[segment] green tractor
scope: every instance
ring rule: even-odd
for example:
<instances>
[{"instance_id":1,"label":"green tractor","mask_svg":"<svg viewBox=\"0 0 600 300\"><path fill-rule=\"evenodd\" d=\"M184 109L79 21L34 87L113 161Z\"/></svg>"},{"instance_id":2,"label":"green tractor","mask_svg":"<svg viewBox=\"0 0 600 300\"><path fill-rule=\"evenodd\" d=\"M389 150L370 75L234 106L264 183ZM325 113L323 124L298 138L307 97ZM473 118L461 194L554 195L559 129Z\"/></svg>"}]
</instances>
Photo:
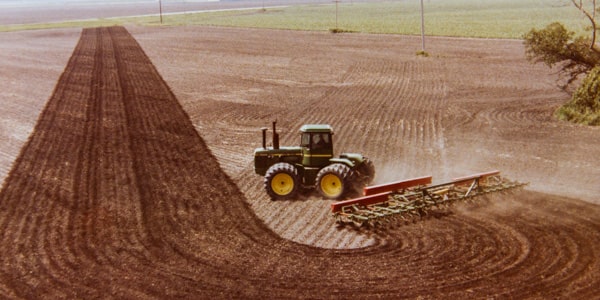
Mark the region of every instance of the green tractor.
<instances>
[{"instance_id":1,"label":"green tractor","mask_svg":"<svg viewBox=\"0 0 600 300\"><path fill-rule=\"evenodd\" d=\"M323 197L329 199L340 199L362 190L364 186L371 183L374 178L375 172L373 164L369 159L360 154L352 153L344 153L336 158L333 151L333 131L331 126L322 124L304 125L300 128L300 147L279 147L279 135L276 130L276 122L273 122L273 147L266 147L266 136L267 128L262 128L262 147L254 150L254 169L257 174L264 176L264 188L272 200L285 199L293 199L301 188L316 188Z\"/></svg>"}]
</instances>

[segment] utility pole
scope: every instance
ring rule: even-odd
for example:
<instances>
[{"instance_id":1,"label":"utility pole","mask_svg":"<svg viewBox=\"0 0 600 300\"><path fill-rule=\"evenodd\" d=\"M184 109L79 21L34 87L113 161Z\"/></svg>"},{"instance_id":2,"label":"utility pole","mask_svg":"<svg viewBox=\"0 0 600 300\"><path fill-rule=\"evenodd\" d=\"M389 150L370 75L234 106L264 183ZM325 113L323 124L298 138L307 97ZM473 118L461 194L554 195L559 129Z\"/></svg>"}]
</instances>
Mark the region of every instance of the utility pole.
<instances>
[{"instance_id":1,"label":"utility pole","mask_svg":"<svg viewBox=\"0 0 600 300\"><path fill-rule=\"evenodd\" d=\"M425 34L424 13L424 9L423 0L420 0L421 16L421 28L422 46L422 52L425 53Z\"/></svg>"},{"instance_id":2,"label":"utility pole","mask_svg":"<svg viewBox=\"0 0 600 300\"><path fill-rule=\"evenodd\" d=\"M334 1L336 5L336 27L334 28L338 29L338 4L340 1L341 0L336 0Z\"/></svg>"},{"instance_id":3,"label":"utility pole","mask_svg":"<svg viewBox=\"0 0 600 300\"><path fill-rule=\"evenodd\" d=\"M159 9L160 21L161 25L163 23L162 10L162 0L159 0Z\"/></svg>"}]
</instances>

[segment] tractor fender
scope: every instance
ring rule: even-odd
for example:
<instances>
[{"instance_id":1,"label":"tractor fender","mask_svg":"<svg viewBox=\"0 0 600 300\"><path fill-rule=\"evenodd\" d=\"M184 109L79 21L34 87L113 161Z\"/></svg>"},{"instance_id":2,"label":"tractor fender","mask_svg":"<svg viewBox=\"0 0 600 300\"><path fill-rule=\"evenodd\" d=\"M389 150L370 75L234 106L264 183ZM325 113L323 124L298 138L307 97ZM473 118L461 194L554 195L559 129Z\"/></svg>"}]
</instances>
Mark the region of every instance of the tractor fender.
<instances>
[{"instance_id":1,"label":"tractor fender","mask_svg":"<svg viewBox=\"0 0 600 300\"><path fill-rule=\"evenodd\" d=\"M329 160L331 164L336 163L340 163L346 165L350 168L353 169L355 166L356 165L352 160L345 158L339 157L341 158L333 158Z\"/></svg>"},{"instance_id":2,"label":"tractor fender","mask_svg":"<svg viewBox=\"0 0 600 300\"><path fill-rule=\"evenodd\" d=\"M341 159L346 159L352 162L353 166L357 166L361 164L362 164L365 159L365 158L362 154L354 153L342 153L340 156Z\"/></svg>"}]
</instances>

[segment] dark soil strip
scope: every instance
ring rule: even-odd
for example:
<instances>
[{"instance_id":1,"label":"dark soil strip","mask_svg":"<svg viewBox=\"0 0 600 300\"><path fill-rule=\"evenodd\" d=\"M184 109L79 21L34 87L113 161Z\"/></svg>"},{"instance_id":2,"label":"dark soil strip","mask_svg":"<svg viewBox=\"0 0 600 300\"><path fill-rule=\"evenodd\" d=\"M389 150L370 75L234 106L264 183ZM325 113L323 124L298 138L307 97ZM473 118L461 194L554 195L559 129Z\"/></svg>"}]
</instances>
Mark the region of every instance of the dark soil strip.
<instances>
[{"instance_id":1,"label":"dark soil strip","mask_svg":"<svg viewBox=\"0 0 600 300\"><path fill-rule=\"evenodd\" d=\"M123 27L85 30L34 131L5 182L0 198L2 234L0 278L0 291L3 295L29 298L41 295L94 296L110 294L124 296L146 294L163 296L191 289L197 294L221 293L228 284L241 288L243 283L226 277L237 277L249 258L261 255L251 248L256 246L255 239L272 244L280 242L251 213L237 187L222 171L214 158L194 129L187 115L137 43ZM238 232L227 237L217 235L233 231ZM247 257L242 260L235 259L245 252ZM115 284L115 278L123 280L123 284Z\"/></svg>"}]
</instances>

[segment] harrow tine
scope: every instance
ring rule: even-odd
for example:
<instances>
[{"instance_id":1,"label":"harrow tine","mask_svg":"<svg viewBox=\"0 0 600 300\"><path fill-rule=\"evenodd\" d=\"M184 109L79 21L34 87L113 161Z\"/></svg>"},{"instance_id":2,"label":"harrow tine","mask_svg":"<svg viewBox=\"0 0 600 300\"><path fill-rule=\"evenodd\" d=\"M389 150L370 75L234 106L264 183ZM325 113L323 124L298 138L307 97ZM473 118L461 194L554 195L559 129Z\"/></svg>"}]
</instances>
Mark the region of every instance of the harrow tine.
<instances>
[{"instance_id":1,"label":"harrow tine","mask_svg":"<svg viewBox=\"0 0 600 300\"><path fill-rule=\"evenodd\" d=\"M364 221L360 220L360 221L353 219L352 221L353 225L360 228L361 227L364 225Z\"/></svg>"}]
</instances>

